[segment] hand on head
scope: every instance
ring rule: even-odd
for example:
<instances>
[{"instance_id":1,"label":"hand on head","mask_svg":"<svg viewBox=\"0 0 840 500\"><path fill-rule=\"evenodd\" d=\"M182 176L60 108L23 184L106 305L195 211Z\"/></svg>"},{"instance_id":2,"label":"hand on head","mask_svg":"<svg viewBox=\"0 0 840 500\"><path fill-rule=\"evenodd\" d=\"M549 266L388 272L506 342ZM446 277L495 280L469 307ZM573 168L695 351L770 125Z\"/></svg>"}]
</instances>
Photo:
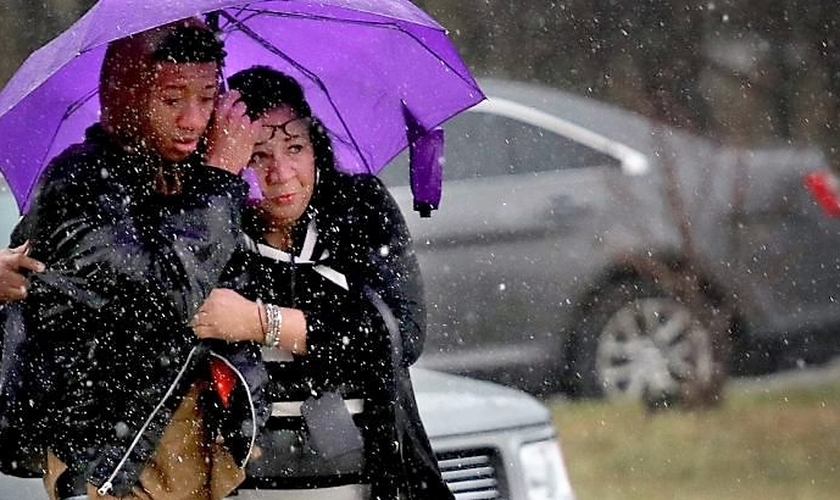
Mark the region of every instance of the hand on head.
<instances>
[{"instance_id":1,"label":"hand on head","mask_svg":"<svg viewBox=\"0 0 840 500\"><path fill-rule=\"evenodd\" d=\"M0 250L0 302L9 302L24 299L27 294L28 283L26 277L22 274L23 270L28 270L36 272L43 272L45 268L44 264L28 256L29 241L20 246L15 248L8 248Z\"/></svg>"},{"instance_id":2,"label":"hand on head","mask_svg":"<svg viewBox=\"0 0 840 500\"><path fill-rule=\"evenodd\" d=\"M215 112L214 118L207 132L207 152L205 156L205 163L211 166L222 169L238 175L249 163L256 138L261 127L260 120L250 121L245 103L241 101L239 91L233 90L220 97Z\"/></svg>"}]
</instances>

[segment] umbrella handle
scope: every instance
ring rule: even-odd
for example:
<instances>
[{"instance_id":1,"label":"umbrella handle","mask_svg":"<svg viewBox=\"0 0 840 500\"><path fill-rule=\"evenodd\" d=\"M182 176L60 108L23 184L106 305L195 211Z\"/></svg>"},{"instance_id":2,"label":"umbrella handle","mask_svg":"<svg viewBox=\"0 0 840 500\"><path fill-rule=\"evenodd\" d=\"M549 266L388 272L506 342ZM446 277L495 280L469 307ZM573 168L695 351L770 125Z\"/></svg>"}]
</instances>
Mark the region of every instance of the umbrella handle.
<instances>
[{"instance_id":1,"label":"umbrella handle","mask_svg":"<svg viewBox=\"0 0 840 500\"><path fill-rule=\"evenodd\" d=\"M444 130L440 127L429 128L423 125L403 99L402 104L409 150L410 182L414 200L414 209L424 218L431 217L431 210L437 210L441 199L442 185L442 161L444 145Z\"/></svg>"}]
</instances>

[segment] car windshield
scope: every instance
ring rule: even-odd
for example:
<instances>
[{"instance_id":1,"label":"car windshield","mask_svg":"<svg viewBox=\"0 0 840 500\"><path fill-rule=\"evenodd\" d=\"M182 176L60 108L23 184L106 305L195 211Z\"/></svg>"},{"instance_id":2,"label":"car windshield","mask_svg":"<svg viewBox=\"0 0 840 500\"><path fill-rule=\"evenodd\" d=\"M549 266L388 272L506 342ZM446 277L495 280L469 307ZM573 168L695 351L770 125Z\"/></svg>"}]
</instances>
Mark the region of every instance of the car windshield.
<instances>
[{"instance_id":1,"label":"car windshield","mask_svg":"<svg viewBox=\"0 0 840 500\"><path fill-rule=\"evenodd\" d=\"M423 340L417 367L494 382L524 391L547 406L563 442L563 454L577 498L684 499L834 498L840 490L840 381L840 10L835 0L668 0L657 2L498 0L414 0L451 38L468 71L442 60L429 67L477 86L487 98L449 118L439 118L451 105L443 77L429 69L426 94L400 100L386 94L362 103L361 94L331 89L325 82L330 68L301 65L295 57L313 51L303 36L271 52L271 61L307 81L313 118L298 110L288 113L302 135L321 131L333 141L317 153L339 157L353 148L340 110L358 98L357 114L389 100L406 113L396 124L366 117L364 132L401 139L360 149L356 157L396 156L380 171L362 162L337 166L354 174L371 169L387 188L397 207L384 218L410 233L395 248L384 244L386 222L352 218L353 228L376 241L377 276L402 284L407 277L387 266L395 255L417 260L426 314L415 324ZM401 10L402 2L335 0L318 3L318 9L351 9L345 21L361 31L331 31L336 47L365 42L376 48L338 79L366 88L389 77L384 63L442 50L428 42L435 29L407 30L417 19L378 24L375 37L368 30L375 9ZM6 0L0 8L0 85L6 86L27 57L89 11L96 0ZM341 259L355 259L308 241L300 256L280 252L283 258L342 289L362 288ZM0 102L0 126L31 127L33 137L80 143L44 126L51 116L71 116L78 99L60 109L35 106L24 119L15 114L19 95ZM250 178L250 203L283 212L298 193L271 193L268 176ZM10 187L0 187L0 246L6 248L20 215ZM532 498L553 498L548 473L536 466L521 478ZM493 447L472 447L495 489L505 462ZM295 1L276 22L308 23L323 16L296 12L315 4ZM57 84L51 67L42 69L52 95L77 90L73 70ZM391 32L403 32L430 46L408 55L392 44ZM300 190L317 198L335 179L317 172ZM181 131L174 147L205 152L207 141ZM540 464L544 448L523 446L516 451L521 462ZM447 426L451 413L434 415L441 436L449 428L468 435L470 426ZM223 14L219 39L247 30L225 23ZM267 60L228 62L225 74ZM330 234L312 225L287 232ZM436 402L434 384L426 384L424 401ZM251 165L270 171L267 152ZM0 172L11 176L18 165L0 163ZM443 146L432 141L437 126L444 130ZM460 474L460 464L448 463L448 477ZM149 128L158 116L134 117ZM248 8L284 2L243 2ZM339 47L331 52L336 60L349 56ZM415 75L393 88L417 84ZM66 284L74 301L84 296ZM78 264L61 261L61 273ZM291 278L289 289L308 286ZM470 491L457 498L485 498ZM275 156L296 157L298 149ZM422 120L411 115L422 106Z\"/></svg>"}]
</instances>

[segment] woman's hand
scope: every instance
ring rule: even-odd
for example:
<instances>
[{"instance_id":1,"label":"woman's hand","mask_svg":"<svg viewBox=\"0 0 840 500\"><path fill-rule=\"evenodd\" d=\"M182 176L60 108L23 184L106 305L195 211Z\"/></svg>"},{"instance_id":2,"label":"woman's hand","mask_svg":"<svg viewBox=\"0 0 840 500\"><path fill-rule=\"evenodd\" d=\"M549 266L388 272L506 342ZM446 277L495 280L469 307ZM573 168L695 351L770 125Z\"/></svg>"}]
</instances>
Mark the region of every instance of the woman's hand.
<instances>
[{"instance_id":1,"label":"woman's hand","mask_svg":"<svg viewBox=\"0 0 840 500\"><path fill-rule=\"evenodd\" d=\"M265 321L263 309L257 303L246 299L233 290L221 288L213 290L197 312L190 324L198 338L211 338L224 340L229 342L244 341L262 342L264 338L264 330L262 326Z\"/></svg>"},{"instance_id":2,"label":"woman's hand","mask_svg":"<svg viewBox=\"0 0 840 500\"><path fill-rule=\"evenodd\" d=\"M0 250L0 303L2 303L20 300L26 297L28 284L26 277L22 274L24 270L29 270L35 272L43 272L45 268L44 264L28 256L29 244L29 240L20 246L15 248L8 248Z\"/></svg>"}]
</instances>

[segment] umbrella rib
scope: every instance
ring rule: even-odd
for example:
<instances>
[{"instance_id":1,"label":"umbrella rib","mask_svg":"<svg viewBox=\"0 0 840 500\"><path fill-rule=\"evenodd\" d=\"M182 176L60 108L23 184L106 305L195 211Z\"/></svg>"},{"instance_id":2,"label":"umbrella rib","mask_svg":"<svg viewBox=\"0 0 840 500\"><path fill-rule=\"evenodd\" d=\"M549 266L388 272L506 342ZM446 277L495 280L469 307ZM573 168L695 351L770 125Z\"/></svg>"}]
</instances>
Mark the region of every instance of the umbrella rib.
<instances>
[{"instance_id":1,"label":"umbrella rib","mask_svg":"<svg viewBox=\"0 0 840 500\"><path fill-rule=\"evenodd\" d=\"M74 102L70 103L67 108L67 110L62 118L62 121L66 119L85 104L98 93L98 89L92 89L82 96Z\"/></svg>"},{"instance_id":2,"label":"umbrella rib","mask_svg":"<svg viewBox=\"0 0 840 500\"><path fill-rule=\"evenodd\" d=\"M240 6L241 7L230 7L224 10L218 11L222 16L224 16L227 23L224 27L220 27L219 30L223 33L229 33L228 29L232 26L237 26L239 22L246 22L252 18L264 12L262 11L255 10ZM240 20L238 15L249 10L252 13ZM228 9L235 12L232 14L228 13Z\"/></svg>"},{"instance_id":3,"label":"umbrella rib","mask_svg":"<svg viewBox=\"0 0 840 500\"><path fill-rule=\"evenodd\" d=\"M323 91L334 110L345 131L350 138L352 144L360 159L364 163L368 173L373 173L373 169L361 150L357 141L333 99L330 93L321 79L308 69L304 67L290 57L285 54L272 44L228 13L222 10L222 15L230 22L236 25L238 29L250 37L270 52L280 57L309 77Z\"/></svg>"}]
</instances>

